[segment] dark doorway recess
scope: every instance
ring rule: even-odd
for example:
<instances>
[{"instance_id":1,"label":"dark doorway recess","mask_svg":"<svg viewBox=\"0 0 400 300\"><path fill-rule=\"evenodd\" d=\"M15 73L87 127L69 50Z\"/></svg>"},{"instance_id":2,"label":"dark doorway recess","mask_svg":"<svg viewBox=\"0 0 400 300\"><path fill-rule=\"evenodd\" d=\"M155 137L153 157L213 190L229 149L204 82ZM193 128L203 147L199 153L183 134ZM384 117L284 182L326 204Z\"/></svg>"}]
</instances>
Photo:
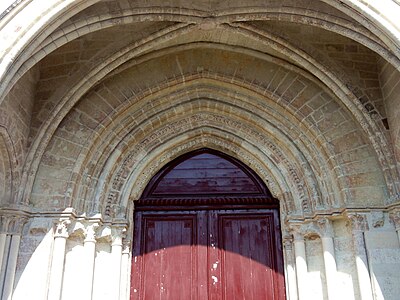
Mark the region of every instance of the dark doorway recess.
<instances>
[{"instance_id":1,"label":"dark doorway recess","mask_svg":"<svg viewBox=\"0 0 400 300\"><path fill-rule=\"evenodd\" d=\"M281 237L279 225L279 204L256 173L237 160L227 155L211 149L201 149L182 156L167 164L149 183L140 200L135 203L135 217L134 246L132 266L131 299L227 299L270 299L278 300L285 299Z\"/></svg>"}]
</instances>

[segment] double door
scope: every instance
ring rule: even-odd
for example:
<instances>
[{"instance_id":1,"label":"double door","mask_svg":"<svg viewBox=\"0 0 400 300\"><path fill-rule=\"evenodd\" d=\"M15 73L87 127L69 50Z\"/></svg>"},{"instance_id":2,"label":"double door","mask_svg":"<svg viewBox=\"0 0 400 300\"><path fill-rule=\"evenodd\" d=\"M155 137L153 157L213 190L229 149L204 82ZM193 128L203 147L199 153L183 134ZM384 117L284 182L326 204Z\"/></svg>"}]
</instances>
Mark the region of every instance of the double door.
<instances>
[{"instance_id":1,"label":"double door","mask_svg":"<svg viewBox=\"0 0 400 300\"><path fill-rule=\"evenodd\" d=\"M278 300L285 298L283 274L283 267L278 214L277 209L237 210L220 210L179 211L140 211L135 213L135 225L134 248L132 263L131 300L144 299L148 300L157 299L185 300L190 299L225 299L229 300L238 299L270 299Z\"/></svg>"}]
</instances>

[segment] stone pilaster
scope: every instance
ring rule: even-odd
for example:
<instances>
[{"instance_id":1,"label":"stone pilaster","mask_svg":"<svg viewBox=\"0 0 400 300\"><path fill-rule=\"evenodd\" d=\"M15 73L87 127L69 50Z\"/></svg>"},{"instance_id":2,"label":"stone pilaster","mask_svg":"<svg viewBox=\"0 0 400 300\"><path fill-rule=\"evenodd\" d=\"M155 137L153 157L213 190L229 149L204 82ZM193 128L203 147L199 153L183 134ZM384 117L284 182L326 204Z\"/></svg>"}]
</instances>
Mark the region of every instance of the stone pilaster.
<instances>
[{"instance_id":1,"label":"stone pilaster","mask_svg":"<svg viewBox=\"0 0 400 300\"><path fill-rule=\"evenodd\" d=\"M4 282L2 286L0 286L0 292L2 291L1 299L11 300L13 291L15 274L16 270L17 260L19 252L19 245L20 245L22 229L27 220L26 216L12 215L5 215L2 219L6 218L7 228L2 228L6 233L5 246L3 250L3 262L2 266L8 266L5 268L2 267L1 276L1 282Z\"/></svg>"},{"instance_id":2,"label":"stone pilaster","mask_svg":"<svg viewBox=\"0 0 400 300\"><path fill-rule=\"evenodd\" d=\"M334 242L333 238L334 236L333 229L331 221L327 218L322 218L317 219L316 223L320 230L320 235L322 244L323 252L324 263L328 294L328 298L332 300L337 299L336 292L336 286L337 268L335 255Z\"/></svg>"},{"instance_id":3,"label":"stone pilaster","mask_svg":"<svg viewBox=\"0 0 400 300\"><path fill-rule=\"evenodd\" d=\"M348 225L350 226L353 238L353 242L355 259L358 278L358 282L359 286L360 296L362 300L373 300L372 291L372 287L370 277L366 248L364 234L364 232L368 230L368 225L366 216L361 214L351 214L347 216L349 220Z\"/></svg>"},{"instance_id":4,"label":"stone pilaster","mask_svg":"<svg viewBox=\"0 0 400 300\"><path fill-rule=\"evenodd\" d=\"M84 235L85 269L84 267L85 276L83 277L85 281L84 285L84 289L82 292L82 299L87 300L91 300L92 298L93 287L94 269L95 262L96 242L96 231L100 224L96 222L94 223L87 223L84 230Z\"/></svg>"},{"instance_id":5,"label":"stone pilaster","mask_svg":"<svg viewBox=\"0 0 400 300\"><path fill-rule=\"evenodd\" d=\"M56 229L55 227L53 250L52 256L51 273L49 287L48 299L55 300L59 300L61 297L63 276L64 270L65 251L66 247L66 241L69 236L68 227L71 222L68 220L63 220L56 223Z\"/></svg>"},{"instance_id":6,"label":"stone pilaster","mask_svg":"<svg viewBox=\"0 0 400 300\"><path fill-rule=\"evenodd\" d=\"M295 265L293 246L293 239L292 237L288 235L289 236L285 236L283 240L285 261L286 261L286 278L287 294L287 298L290 300L297 299L297 291Z\"/></svg>"},{"instance_id":7,"label":"stone pilaster","mask_svg":"<svg viewBox=\"0 0 400 300\"><path fill-rule=\"evenodd\" d=\"M128 299L129 297L130 275L131 269L130 259L131 255L131 241L129 240L124 240L123 243L122 251L121 268L121 272L120 293L120 299L123 300Z\"/></svg>"},{"instance_id":8,"label":"stone pilaster","mask_svg":"<svg viewBox=\"0 0 400 300\"><path fill-rule=\"evenodd\" d=\"M8 256L5 256L6 242L7 238L8 228L9 218L5 216L1 216L0 214L0 270L2 269L3 261L4 257L6 257ZM3 289L0 289L0 294L2 290ZM1 276L0 276L1 279L3 277ZM2 279L1 282L3 281Z\"/></svg>"},{"instance_id":9,"label":"stone pilaster","mask_svg":"<svg viewBox=\"0 0 400 300\"><path fill-rule=\"evenodd\" d=\"M303 232L301 230L300 226L292 226L292 233L294 238L295 258L296 271L298 296L300 300L307 299L307 293L306 289L307 285L307 269L306 254L304 236Z\"/></svg>"},{"instance_id":10,"label":"stone pilaster","mask_svg":"<svg viewBox=\"0 0 400 300\"><path fill-rule=\"evenodd\" d=\"M112 283L113 299L120 299L120 295L121 273L122 255L123 239L125 236L126 229L124 225L113 225L111 229L111 233L112 243L111 247L112 257L112 261L113 274L116 274L113 276Z\"/></svg>"}]
</instances>

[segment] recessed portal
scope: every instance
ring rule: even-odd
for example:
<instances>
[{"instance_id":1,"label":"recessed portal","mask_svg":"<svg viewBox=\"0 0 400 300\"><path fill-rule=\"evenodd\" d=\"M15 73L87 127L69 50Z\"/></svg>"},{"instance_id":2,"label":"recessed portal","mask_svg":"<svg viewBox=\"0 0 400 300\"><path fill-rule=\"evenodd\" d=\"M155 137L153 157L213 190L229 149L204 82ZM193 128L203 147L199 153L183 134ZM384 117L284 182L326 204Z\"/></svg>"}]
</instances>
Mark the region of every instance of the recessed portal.
<instances>
[{"instance_id":1,"label":"recessed portal","mask_svg":"<svg viewBox=\"0 0 400 300\"><path fill-rule=\"evenodd\" d=\"M136 204L131 293L131 299L285 299L283 267L279 221L278 201L272 197L265 185L254 172L238 161L222 153L208 149L201 149L177 158L166 166L151 180L142 197Z\"/></svg>"}]
</instances>

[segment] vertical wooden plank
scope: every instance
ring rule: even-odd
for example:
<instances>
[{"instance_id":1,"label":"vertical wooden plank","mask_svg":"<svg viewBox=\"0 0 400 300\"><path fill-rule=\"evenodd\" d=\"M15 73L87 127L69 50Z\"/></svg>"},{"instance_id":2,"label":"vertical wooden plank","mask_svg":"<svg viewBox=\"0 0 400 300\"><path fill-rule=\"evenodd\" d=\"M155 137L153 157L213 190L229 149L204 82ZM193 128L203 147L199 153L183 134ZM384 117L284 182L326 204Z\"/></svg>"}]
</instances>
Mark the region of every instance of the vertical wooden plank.
<instances>
[{"instance_id":1,"label":"vertical wooden plank","mask_svg":"<svg viewBox=\"0 0 400 300\"><path fill-rule=\"evenodd\" d=\"M227 271L226 278L223 282L223 288L226 294L224 299L279 299L274 297L274 290L273 286L274 278L274 263L269 259L273 254L275 243L266 230L262 230L263 224L273 223L273 217L259 214L248 213L234 214L219 212L222 214L220 223L222 227L220 240L222 244L223 254L223 269Z\"/></svg>"},{"instance_id":2,"label":"vertical wooden plank","mask_svg":"<svg viewBox=\"0 0 400 300\"><path fill-rule=\"evenodd\" d=\"M134 220L135 224L134 233L134 242L133 249L132 264L131 277L131 281L130 300L136 300L140 299L140 293L142 293L142 290L140 286L141 280L140 274L142 274L142 257L141 253L142 245L141 247L142 239L142 212L136 212Z\"/></svg>"},{"instance_id":3,"label":"vertical wooden plank","mask_svg":"<svg viewBox=\"0 0 400 300\"><path fill-rule=\"evenodd\" d=\"M215 210L184 212L159 212L137 213L135 224L142 229L135 228L135 245L134 254L137 258L133 263L131 299L242 299L284 299L283 266L278 265L283 263L280 251L279 227L277 223L279 220L277 211L271 210L243 210L239 211Z\"/></svg>"},{"instance_id":4,"label":"vertical wooden plank","mask_svg":"<svg viewBox=\"0 0 400 300\"><path fill-rule=\"evenodd\" d=\"M208 227L208 211L198 211L197 214L198 226L197 228L198 244L194 246L197 250L197 259L195 268L194 272L197 277L194 282L198 282L197 286L198 290L196 299L208 299L209 290L208 281L208 268L209 270L208 261L208 236L209 232Z\"/></svg>"},{"instance_id":5,"label":"vertical wooden plank","mask_svg":"<svg viewBox=\"0 0 400 300\"><path fill-rule=\"evenodd\" d=\"M221 267L221 252L219 248L218 237L218 220L216 211L208 211L208 259L207 263L208 273L208 277L209 299L214 300L221 299L221 295L223 291L221 289L221 274L222 276ZM218 267L214 268L215 264Z\"/></svg>"}]
</instances>

